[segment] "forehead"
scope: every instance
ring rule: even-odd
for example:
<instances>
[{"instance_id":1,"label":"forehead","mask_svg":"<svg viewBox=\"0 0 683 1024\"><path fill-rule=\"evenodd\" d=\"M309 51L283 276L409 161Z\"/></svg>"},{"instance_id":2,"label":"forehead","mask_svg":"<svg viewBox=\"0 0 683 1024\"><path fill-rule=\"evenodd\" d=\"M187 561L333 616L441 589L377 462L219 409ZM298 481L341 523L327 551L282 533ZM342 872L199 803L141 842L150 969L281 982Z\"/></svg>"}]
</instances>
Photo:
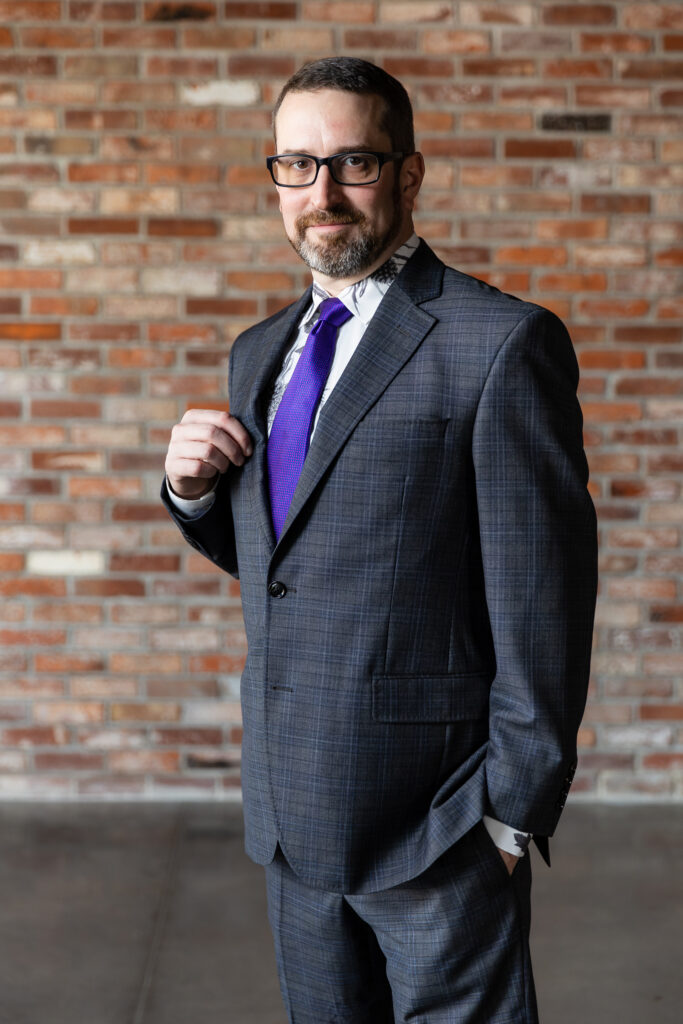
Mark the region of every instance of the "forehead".
<instances>
[{"instance_id":1,"label":"forehead","mask_svg":"<svg viewBox=\"0 0 683 1024\"><path fill-rule=\"evenodd\" d=\"M279 152L290 151L310 152L319 156L328 155L346 147L365 146L374 149L383 149L390 145L389 135L380 128L384 105L382 98L376 95L351 93L332 89L323 89L314 91L287 93L276 116L276 145Z\"/></svg>"}]
</instances>

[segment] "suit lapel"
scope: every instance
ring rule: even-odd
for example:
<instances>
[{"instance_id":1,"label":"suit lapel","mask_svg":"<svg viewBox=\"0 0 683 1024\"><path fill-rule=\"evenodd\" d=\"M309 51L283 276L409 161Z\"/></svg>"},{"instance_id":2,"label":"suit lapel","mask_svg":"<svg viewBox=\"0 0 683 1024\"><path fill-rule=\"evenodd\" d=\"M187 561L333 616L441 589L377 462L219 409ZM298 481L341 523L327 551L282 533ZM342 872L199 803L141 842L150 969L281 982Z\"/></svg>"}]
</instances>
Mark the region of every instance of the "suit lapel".
<instances>
[{"instance_id":1,"label":"suit lapel","mask_svg":"<svg viewBox=\"0 0 683 1024\"><path fill-rule=\"evenodd\" d=\"M420 344L435 322L435 318L415 305L440 293L444 266L424 242L419 247L381 303L359 345L323 408L278 544L282 541L306 503L325 472L359 421L380 396Z\"/></svg>"}]
</instances>

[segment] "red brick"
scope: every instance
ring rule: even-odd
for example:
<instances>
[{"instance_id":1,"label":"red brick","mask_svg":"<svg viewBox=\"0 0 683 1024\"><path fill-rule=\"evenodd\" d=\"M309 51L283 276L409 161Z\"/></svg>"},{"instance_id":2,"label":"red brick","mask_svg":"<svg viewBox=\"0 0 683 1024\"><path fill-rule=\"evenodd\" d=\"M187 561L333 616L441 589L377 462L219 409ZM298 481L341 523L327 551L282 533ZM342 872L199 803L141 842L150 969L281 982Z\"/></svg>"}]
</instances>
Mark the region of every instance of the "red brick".
<instances>
[{"instance_id":1,"label":"red brick","mask_svg":"<svg viewBox=\"0 0 683 1024\"><path fill-rule=\"evenodd\" d=\"M96 38L94 29L88 28L74 28L60 27L40 28L24 27L20 29L21 46L28 48L44 48L52 50L57 50L83 48L92 49L95 45Z\"/></svg>"},{"instance_id":2,"label":"red brick","mask_svg":"<svg viewBox=\"0 0 683 1024\"><path fill-rule=\"evenodd\" d=\"M460 174L461 184L465 186L472 186L476 188L515 186L531 187L533 179L533 168L510 165L505 166L491 165L463 165ZM469 115L463 115L464 119Z\"/></svg>"},{"instance_id":3,"label":"red brick","mask_svg":"<svg viewBox=\"0 0 683 1024\"><path fill-rule=\"evenodd\" d=\"M542 20L544 24L553 25L565 25L572 26L578 24L605 25L614 23L616 19L616 14L614 6L610 4L597 4L574 3L570 4L547 4L542 9Z\"/></svg>"},{"instance_id":4,"label":"red brick","mask_svg":"<svg viewBox=\"0 0 683 1024\"><path fill-rule=\"evenodd\" d=\"M580 37L580 47L583 52L618 53L643 53L651 51L653 46L652 39L646 36L638 36L632 33L616 32L609 32L605 33L582 33Z\"/></svg>"},{"instance_id":5,"label":"red brick","mask_svg":"<svg viewBox=\"0 0 683 1024\"><path fill-rule=\"evenodd\" d=\"M192 184L213 183L218 185L220 170L218 166L205 165L171 164L148 164L145 169L146 181L151 184L167 184L171 183Z\"/></svg>"},{"instance_id":6,"label":"red brick","mask_svg":"<svg viewBox=\"0 0 683 1024\"><path fill-rule=\"evenodd\" d=\"M94 298L68 297L32 296L29 305L30 314L71 317L76 316L94 316L98 310L98 300Z\"/></svg>"},{"instance_id":7,"label":"red brick","mask_svg":"<svg viewBox=\"0 0 683 1024\"><path fill-rule=\"evenodd\" d=\"M562 160L577 156L577 147L572 139L558 138L508 138L505 143L505 157L510 158L521 158L525 160L536 160L540 159L553 160Z\"/></svg>"},{"instance_id":8,"label":"red brick","mask_svg":"<svg viewBox=\"0 0 683 1024\"><path fill-rule=\"evenodd\" d=\"M576 85L576 100L579 106L596 107L606 107L612 110L620 108L647 108L651 102L651 96L650 89L646 87L637 87L602 85L580 85Z\"/></svg>"},{"instance_id":9,"label":"red brick","mask_svg":"<svg viewBox=\"0 0 683 1024\"><path fill-rule=\"evenodd\" d=\"M668 89L662 91L660 94L660 102L663 107L670 107L683 106L683 89Z\"/></svg>"},{"instance_id":10,"label":"red brick","mask_svg":"<svg viewBox=\"0 0 683 1024\"><path fill-rule=\"evenodd\" d=\"M343 42L344 48L355 49L361 49L366 52L373 50L409 50L413 52L417 51L417 33L411 29L397 29L393 30L385 29L364 28L344 31ZM303 43L302 45L306 46L311 44Z\"/></svg>"},{"instance_id":11,"label":"red brick","mask_svg":"<svg viewBox=\"0 0 683 1024\"><path fill-rule=\"evenodd\" d=\"M683 721L683 705L669 704L643 704L640 708L640 716L642 720L654 720Z\"/></svg>"},{"instance_id":12,"label":"red brick","mask_svg":"<svg viewBox=\"0 0 683 1024\"><path fill-rule=\"evenodd\" d=\"M202 25L201 26L183 29L181 35L181 49L202 48L236 50L247 50L254 47L255 42L255 34L252 28ZM169 44L165 44L165 48L169 48Z\"/></svg>"},{"instance_id":13,"label":"red brick","mask_svg":"<svg viewBox=\"0 0 683 1024\"><path fill-rule=\"evenodd\" d=\"M678 545L680 538L680 532L673 528L657 528L632 527L615 529L608 533L608 542L611 547L642 548L674 548Z\"/></svg>"},{"instance_id":14,"label":"red brick","mask_svg":"<svg viewBox=\"0 0 683 1024\"><path fill-rule=\"evenodd\" d=\"M29 323L0 321L0 339L8 339L18 341L31 341L36 340L59 341L61 337L61 325L57 323L41 322Z\"/></svg>"},{"instance_id":15,"label":"red brick","mask_svg":"<svg viewBox=\"0 0 683 1024\"><path fill-rule=\"evenodd\" d=\"M116 47L122 50L131 50L148 49L152 50L175 49L176 37L175 28L149 27L136 26L135 28L103 28L102 33L102 44L106 47Z\"/></svg>"},{"instance_id":16,"label":"red brick","mask_svg":"<svg viewBox=\"0 0 683 1024\"><path fill-rule=\"evenodd\" d=\"M0 593L8 597L18 595L35 596L39 595L66 596L66 586L64 580L54 579L22 578L0 580ZM11 571L11 566L6 566L4 571ZM22 563L15 567L21 569Z\"/></svg>"},{"instance_id":17,"label":"red brick","mask_svg":"<svg viewBox=\"0 0 683 1024\"><path fill-rule=\"evenodd\" d=\"M176 772L179 767L179 753L174 751L160 752L148 751L110 751L109 756L109 764L112 771L127 772Z\"/></svg>"},{"instance_id":18,"label":"red brick","mask_svg":"<svg viewBox=\"0 0 683 1024\"><path fill-rule=\"evenodd\" d=\"M681 342L682 332L681 327L663 327L643 325L641 326L619 326L615 327L614 335L617 342L649 344L675 344Z\"/></svg>"},{"instance_id":19,"label":"red brick","mask_svg":"<svg viewBox=\"0 0 683 1024\"><path fill-rule=\"evenodd\" d=\"M646 377L641 376L633 378L622 378L615 383L615 395L658 395L683 393L683 381L679 381L672 377Z\"/></svg>"},{"instance_id":20,"label":"red brick","mask_svg":"<svg viewBox=\"0 0 683 1024\"><path fill-rule=\"evenodd\" d=\"M683 768L683 753L653 753L644 755L642 762L645 769L667 770L669 769L678 770Z\"/></svg>"},{"instance_id":21,"label":"red brick","mask_svg":"<svg viewBox=\"0 0 683 1024\"><path fill-rule=\"evenodd\" d=\"M603 319L638 317L646 315L651 305L646 299L615 299L583 299L578 304L578 311L582 315ZM644 364L644 354L624 351L618 351L594 353L587 351L581 352L580 365L590 366L590 358L599 357L594 364L596 368L600 366L605 369L628 368L641 368Z\"/></svg>"},{"instance_id":22,"label":"red brick","mask_svg":"<svg viewBox=\"0 0 683 1024\"><path fill-rule=\"evenodd\" d=\"M495 263L512 263L545 266L564 266L567 261L567 254L565 249L561 247L540 246L518 247L511 246L498 248L495 257Z\"/></svg>"},{"instance_id":23,"label":"red brick","mask_svg":"<svg viewBox=\"0 0 683 1024\"><path fill-rule=\"evenodd\" d=\"M181 20L200 20L215 19L217 11L217 4L203 0L183 0L179 2L175 0L164 0L164 2L146 2L144 6L144 19L149 22L158 21L163 22Z\"/></svg>"},{"instance_id":24,"label":"red brick","mask_svg":"<svg viewBox=\"0 0 683 1024\"><path fill-rule=\"evenodd\" d=\"M0 742L10 747L17 746L29 748L40 746L55 746L66 742L66 734L64 728L59 726L53 727L44 727L32 726L28 727L7 728L0 730Z\"/></svg>"},{"instance_id":25,"label":"red brick","mask_svg":"<svg viewBox=\"0 0 683 1024\"><path fill-rule=\"evenodd\" d=\"M67 634L62 630L40 630L36 629L16 630L6 630L0 630L0 645L29 647L36 645L56 646L65 644Z\"/></svg>"},{"instance_id":26,"label":"red brick","mask_svg":"<svg viewBox=\"0 0 683 1024\"><path fill-rule=\"evenodd\" d=\"M188 315L206 315L229 316L234 315L255 316L257 312L257 302L253 300L232 298L228 299L212 298L188 298L186 302L186 311Z\"/></svg>"},{"instance_id":27,"label":"red brick","mask_svg":"<svg viewBox=\"0 0 683 1024\"><path fill-rule=\"evenodd\" d=\"M187 237L216 237L219 233L219 224L216 220L181 218L148 218L148 232L150 236Z\"/></svg>"},{"instance_id":28,"label":"red brick","mask_svg":"<svg viewBox=\"0 0 683 1024\"><path fill-rule=\"evenodd\" d=\"M580 80L588 78L607 79L612 77L612 66L609 60L596 60L565 58L558 58L543 62L542 75L551 79L556 78L575 78Z\"/></svg>"},{"instance_id":29,"label":"red brick","mask_svg":"<svg viewBox=\"0 0 683 1024\"><path fill-rule=\"evenodd\" d=\"M401 79L405 77L428 77L447 78L453 76L453 61L441 59L398 57L396 58L387 58L384 62L384 69L390 74Z\"/></svg>"},{"instance_id":30,"label":"red brick","mask_svg":"<svg viewBox=\"0 0 683 1024\"><path fill-rule=\"evenodd\" d=\"M96 771L103 770L105 766L104 755L84 752L72 751L70 752L58 753L52 752L38 753L34 754L34 764L36 771L40 772L44 771L48 772L57 771L71 772Z\"/></svg>"},{"instance_id":31,"label":"red brick","mask_svg":"<svg viewBox=\"0 0 683 1024\"><path fill-rule=\"evenodd\" d=\"M437 138L424 139L421 145L421 149L425 156L448 156L460 158L485 158L494 156L494 139L466 138Z\"/></svg>"},{"instance_id":32,"label":"red brick","mask_svg":"<svg viewBox=\"0 0 683 1024\"><path fill-rule=\"evenodd\" d=\"M170 78L203 77L215 77L218 73L218 63L215 58L201 57L172 57L150 56L146 62L146 74L151 75L158 75Z\"/></svg>"},{"instance_id":33,"label":"red brick","mask_svg":"<svg viewBox=\"0 0 683 1024\"><path fill-rule=\"evenodd\" d=\"M546 274L538 278L538 288L550 291L567 291L571 292L588 291L605 291L607 287L607 279L605 274L600 272L592 273L562 273Z\"/></svg>"},{"instance_id":34,"label":"red brick","mask_svg":"<svg viewBox=\"0 0 683 1024\"><path fill-rule=\"evenodd\" d=\"M68 218L68 232L75 235L82 234L90 235L111 234L137 234L139 230L139 220L132 218L94 218Z\"/></svg>"},{"instance_id":35,"label":"red brick","mask_svg":"<svg viewBox=\"0 0 683 1024\"><path fill-rule=\"evenodd\" d=\"M59 21L62 15L61 10L62 4L57 0L1 0L0 5L0 20L4 20L17 22L22 21Z\"/></svg>"},{"instance_id":36,"label":"red brick","mask_svg":"<svg viewBox=\"0 0 683 1024\"><path fill-rule=\"evenodd\" d=\"M127 703L121 703L113 702L110 706L111 721L176 721L180 716L180 710L178 704L169 702Z\"/></svg>"},{"instance_id":37,"label":"red brick","mask_svg":"<svg viewBox=\"0 0 683 1024\"><path fill-rule=\"evenodd\" d=\"M678 473L683 472L683 454L671 454L667 453L653 457L648 460L648 472L655 473L663 472L667 473L671 472Z\"/></svg>"},{"instance_id":38,"label":"red brick","mask_svg":"<svg viewBox=\"0 0 683 1024\"><path fill-rule=\"evenodd\" d=\"M375 5L373 0L309 0L303 3L301 17L305 20L315 20L330 21L341 23L372 23L375 19Z\"/></svg>"},{"instance_id":39,"label":"red brick","mask_svg":"<svg viewBox=\"0 0 683 1024\"><path fill-rule=\"evenodd\" d=\"M249 19L255 18L260 19L281 19L288 20L297 18L297 4L293 2L285 2L285 0L271 0L271 2L261 2L257 0L253 2L225 2L224 14L227 19L233 18L238 19L242 18Z\"/></svg>"},{"instance_id":40,"label":"red brick","mask_svg":"<svg viewBox=\"0 0 683 1024\"><path fill-rule=\"evenodd\" d=\"M670 60L640 59L625 62L621 69L621 77L625 79L651 79L657 81L668 78L678 79L683 77L683 61Z\"/></svg>"},{"instance_id":41,"label":"red brick","mask_svg":"<svg viewBox=\"0 0 683 1024\"><path fill-rule=\"evenodd\" d=\"M618 213L649 213L651 206L651 196L643 194L627 194L617 195L606 193L581 195L581 211L593 213L599 212Z\"/></svg>"},{"instance_id":42,"label":"red brick","mask_svg":"<svg viewBox=\"0 0 683 1024\"><path fill-rule=\"evenodd\" d=\"M41 418L49 418L55 420L62 418L82 417L96 419L101 418L101 403L78 400L66 400L36 399L31 402L31 416Z\"/></svg>"},{"instance_id":43,"label":"red brick","mask_svg":"<svg viewBox=\"0 0 683 1024\"><path fill-rule=\"evenodd\" d=\"M463 63L463 74L470 75L515 77L531 76L536 74L536 64L533 59L523 58L464 58Z\"/></svg>"},{"instance_id":44,"label":"red brick","mask_svg":"<svg viewBox=\"0 0 683 1024\"><path fill-rule=\"evenodd\" d=\"M55 56L33 56L13 55L11 56L0 56L0 75L11 76L55 76L57 72L57 62Z\"/></svg>"},{"instance_id":45,"label":"red brick","mask_svg":"<svg viewBox=\"0 0 683 1024\"><path fill-rule=\"evenodd\" d=\"M275 77L286 78L290 77L296 69L296 62L292 57L239 54L228 58L228 71L230 75L241 76ZM241 112L228 111L230 115ZM237 127L237 125L228 125L228 127ZM247 112L251 114L256 112Z\"/></svg>"}]
</instances>

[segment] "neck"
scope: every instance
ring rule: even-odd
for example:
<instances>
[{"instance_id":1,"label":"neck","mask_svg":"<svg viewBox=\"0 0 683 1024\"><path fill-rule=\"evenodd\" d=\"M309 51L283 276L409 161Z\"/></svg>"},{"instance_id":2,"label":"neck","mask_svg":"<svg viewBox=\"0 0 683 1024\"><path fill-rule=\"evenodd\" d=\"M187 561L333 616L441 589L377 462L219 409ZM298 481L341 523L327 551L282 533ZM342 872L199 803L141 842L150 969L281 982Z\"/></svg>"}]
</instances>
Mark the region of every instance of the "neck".
<instances>
[{"instance_id":1,"label":"neck","mask_svg":"<svg viewBox=\"0 0 683 1024\"><path fill-rule=\"evenodd\" d=\"M412 219L404 228L385 248L373 263L356 274L342 278L336 278L330 277L316 270L312 270L313 280L331 296L336 297L346 288L368 277L381 266L412 236L414 229Z\"/></svg>"}]
</instances>

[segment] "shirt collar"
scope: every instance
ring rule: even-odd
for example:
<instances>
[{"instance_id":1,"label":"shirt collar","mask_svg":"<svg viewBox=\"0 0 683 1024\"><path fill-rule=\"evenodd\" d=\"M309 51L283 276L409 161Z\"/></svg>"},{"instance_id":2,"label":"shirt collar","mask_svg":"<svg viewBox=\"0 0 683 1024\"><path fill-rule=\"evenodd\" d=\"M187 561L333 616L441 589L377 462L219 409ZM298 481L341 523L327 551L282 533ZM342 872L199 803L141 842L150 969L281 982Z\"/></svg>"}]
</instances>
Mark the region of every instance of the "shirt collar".
<instances>
[{"instance_id":1,"label":"shirt collar","mask_svg":"<svg viewBox=\"0 0 683 1024\"><path fill-rule=\"evenodd\" d=\"M392 254L388 260L367 277L345 288L338 297L352 314L358 317L365 326L370 322L384 296L397 276L419 246L418 234L413 233L411 237ZM331 296L314 280L312 288L311 303L307 308L301 323L308 332L316 321L320 303Z\"/></svg>"}]
</instances>

